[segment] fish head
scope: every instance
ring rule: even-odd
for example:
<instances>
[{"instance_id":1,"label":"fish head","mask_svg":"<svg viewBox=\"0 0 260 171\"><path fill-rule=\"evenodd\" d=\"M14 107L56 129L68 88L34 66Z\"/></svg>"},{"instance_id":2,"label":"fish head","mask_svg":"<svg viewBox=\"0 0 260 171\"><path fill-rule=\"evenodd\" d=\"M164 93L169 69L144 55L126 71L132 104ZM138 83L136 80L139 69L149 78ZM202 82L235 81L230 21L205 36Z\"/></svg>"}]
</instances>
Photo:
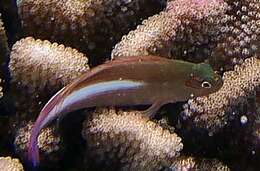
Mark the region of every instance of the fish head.
<instances>
[{"instance_id":1,"label":"fish head","mask_svg":"<svg viewBox=\"0 0 260 171\"><path fill-rule=\"evenodd\" d=\"M192 66L190 74L188 78L185 83L186 87L188 87L193 97L204 96L213 93L217 91L222 87L223 83L222 77L215 72L214 71L210 65L205 63L201 63L199 64L195 64Z\"/></svg>"}]
</instances>

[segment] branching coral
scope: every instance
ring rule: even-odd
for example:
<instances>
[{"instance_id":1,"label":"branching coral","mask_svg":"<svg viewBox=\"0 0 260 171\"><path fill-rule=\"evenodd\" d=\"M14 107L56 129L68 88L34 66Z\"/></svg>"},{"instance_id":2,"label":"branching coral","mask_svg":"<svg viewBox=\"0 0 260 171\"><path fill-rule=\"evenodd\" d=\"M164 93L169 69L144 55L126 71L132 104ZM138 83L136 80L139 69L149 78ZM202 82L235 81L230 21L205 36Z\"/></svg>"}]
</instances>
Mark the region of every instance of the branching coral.
<instances>
[{"instance_id":1,"label":"branching coral","mask_svg":"<svg viewBox=\"0 0 260 171\"><path fill-rule=\"evenodd\" d=\"M144 21L142 25L138 26L136 30L129 32L128 36L123 36L122 41L116 45L112 53L112 57L123 56L129 56L155 54L167 57L180 58L197 62L208 58L215 68L228 70L232 69L235 64L240 63L246 58L251 57L259 52L259 43L260 31L259 27L260 21L260 5L258 0L248 0L244 1L238 0L216 0L212 1L200 0L177 0L168 3L167 10Z\"/></svg>"},{"instance_id":2,"label":"branching coral","mask_svg":"<svg viewBox=\"0 0 260 171\"><path fill-rule=\"evenodd\" d=\"M0 157L0 169L4 171L24 171L23 167L19 160L18 159L14 159L10 157Z\"/></svg>"},{"instance_id":3,"label":"branching coral","mask_svg":"<svg viewBox=\"0 0 260 171\"><path fill-rule=\"evenodd\" d=\"M247 97L254 95L256 90L260 88L260 59L253 57L245 60L245 62L240 66L236 66L234 71L225 72L223 77L224 81L223 87L219 91L208 96L203 97L199 97L195 99L189 101L184 107L185 109L183 113L188 117L192 117L195 123L200 127L206 128L211 131L215 131L226 123L229 114L236 111L236 107L241 103L246 103Z\"/></svg>"},{"instance_id":4,"label":"branching coral","mask_svg":"<svg viewBox=\"0 0 260 171\"><path fill-rule=\"evenodd\" d=\"M15 44L12 49L9 66L12 77L12 82L20 83L23 86L27 86L30 92L43 91L47 88L51 87L51 89L58 89L62 86L67 84L89 69L88 64L87 65L88 60L84 54L80 53L75 49L70 48L63 45L59 45L56 43L51 44L49 41L36 40L31 37L27 37L29 38L22 39Z\"/></svg>"},{"instance_id":5,"label":"branching coral","mask_svg":"<svg viewBox=\"0 0 260 171\"><path fill-rule=\"evenodd\" d=\"M254 56L256 53L259 54L260 30L260 4L258 0L226 0L229 6L229 7L224 17L221 19L223 27L222 26L221 34L218 35L217 47L213 50L211 59L214 64L224 68L229 69L235 64L240 63L246 58Z\"/></svg>"},{"instance_id":6,"label":"branching coral","mask_svg":"<svg viewBox=\"0 0 260 171\"><path fill-rule=\"evenodd\" d=\"M167 57L180 57L196 55L199 59L208 57L210 49L213 48L210 42L215 42L218 34L220 34L221 26L219 23L227 8L227 4L221 0L214 0L210 1L204 0L176 0L168 3L167 9L159 14L149 18L139 25L135 31L130 31L128 35L122 37L122 41L117 44L113 50L111 56L114 58L118 56L130 56L154 54Z\"/></svg>"},{"instance_id":7,"label":"branching coral","mask_svg":"<svg viewBox=\"0 0 260 171\"><path fill-rule=\"evenodd\" d=\"M25 31L27 36L33 36L37 38L46 39L60 43L76 48L86 53L90 56L93 57L97 55L104 57L105 53L108 53L114 44L120 39L122 35L127 33L131 29L139 22L140 18L144 18L157 12L163 7L160 4L162 0L136 0L134 1L118 0L45 0L21 0L18 5L24 31Z\"/></svg>"},{"instance_id":8,"label":"branching coral","mask_svg":"<svg viewBox=\"0 0 260 171\"><path fill-rule=\"evenodd\" d=\"M12 49L9 66L10 72L12 77L12 81L11 81L16 102L16 106L21 117L23 115L33 117L28 113L32 113L33 115L37 115L42 106L54 93L80 75L85 72L89 69L88 63L88 59L85 55L81 53L76 50L69 47L64 47L64 45L59 45L56 43L51 44L49 41L36 40L31 37L27 37L29 38L22 39L15 44Z\"/></svg>"},{"instance_id":9,"label":"branching coral","mask_svg":"<svg viewBox=\"0 0 260 171\"><path fill-rule=\"evenodd\" d=\"M38 144L40 151L44 154L48 155L60 149L60 136L55 133L55 130L53 126L52 127L48 127L43 129L40 134L38 138ZM15 139L14 144L16 148L16 151L24 155L25 155L28 149L28 144L30 137L30 133L33 126L33 122L29 121L26 126L22 127L17 130Z\"/></svg>"},{"instance_id":10,"label":"branching coral","mask_svg":"<svg viewBox=\"0 0 260 171\"><path fill-rule=\"evenodd\" d=\"M99 110L95 112L93 118L89 120L87 119L84 123L82 135L87 141L91 152L99 162L108 162L109 159L116 163L121 169L134 170L155 170L160 168L164 165L170 164L169 162L177 156L178 156L179 152L183 147L181 140L175 133L171 133L153 122L150 121L139 112L127 112L104 109L105 110Z\"/></svg>"},{"instance_id":11,"label":"branching coral","mask_svg":"<svg viewBox=\"0 0 260 171\"><path fill-rule=\"evenodd\" d=\"M255 97L255 92L259 87L260 64L259 60L260 4L259 0L169 0L167 7L164 11L149 18L123 38L115 47L111 55L115 57L154 54L165 57L181 59L199 62L208 59L215 68L224 72L224 85L221 90L206 97L197 98L189 101L181 115L191 120L198 126L214 132L225 125L230 115L235 117L241 106L247 105L249 96ZM34 0L22 0L17 2L25 36L30 35L50 41L35 40L34 38L26 38L19 41L15 44L12 51L9 65L12 78L12 84L17 110L16 115L11 117L9 125L21 125L20 122L26 120L32 120L52 94L81 74L89 69L85 55L73 49L49 42L56 42L75 47L82 52L85 52L92 57L94 63L102 63L103 61L94 57L106 57L113 45L125 34L143 19L158 12L162 6L157 4L165 1L156 0ZM168 167L173 170L230 170L217 160L199 159L195 157L183 157L177 158L183 147L181 140L173 131L168 129L173 123L164 123L164 128L155 122L150 121L136 111L127 112L104 109L97 111L84 122L82 134L87 143L88 150L85 155L103 164L109 164L110 168L130 170L154 170ZM47 127L39 138L39 147L48 159L60 146L60 138L54 132L54 128ZM27 126L20 128L17 132L15 143L16 150L25 153L32 123L30 122ZM174 119L174 126L178 127L177 131L183 138L185 145L193 141L193 139L186 140L185 136L187 131L181 123L176 125ZM259 145L260 140L259 125L248 125L249 129ZM254 122L247 113L241 117L241 123ZM215 134L212 138L226 139L219 135ZM76 160L82 163L82 158L75 156ZM1 38L1 21L0 24L0 41L7 38ZM238 141L236 137L232 138L232 143ZM222 160L218 153L213 155ZM174 108L179 106L174 104L169 106ZM250 136L240 135L248 138L252 138L251 133ZM199 133L195 132L194 137L198 137ZM204 142L211 147L211 142ZM69 142L67 147L74 146ZM0 49L2 45L8 46L0 43Z\"/></svg>"},{"instance_id":12,"label":"branching coral","mask_svg":"<svg viewBox=\"0 0 260 171\"><path fill-rule=\"evenodd\" d=\"M193 157L180 156L177 160L175 160L169 168L165 169L165 171L230 171L230 169L222 163L219 161L215 159L197 159Z\"/></svg>"}]
</instances>

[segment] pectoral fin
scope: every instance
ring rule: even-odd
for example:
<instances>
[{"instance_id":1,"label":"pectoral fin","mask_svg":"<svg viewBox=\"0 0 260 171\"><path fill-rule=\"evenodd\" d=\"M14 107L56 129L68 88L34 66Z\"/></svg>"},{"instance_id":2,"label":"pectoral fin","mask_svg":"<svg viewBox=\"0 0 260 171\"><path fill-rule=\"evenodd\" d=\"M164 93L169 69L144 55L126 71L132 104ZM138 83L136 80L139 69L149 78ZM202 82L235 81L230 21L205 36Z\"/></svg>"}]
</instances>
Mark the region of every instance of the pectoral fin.
<instances>
[{"instance_id":1,"label":"pectoral fin","mask_svg":"<svg viewBox=\"0 0 260 171\"><path fill-rule=\"evenodd\" d=\"M143 114L150 118L153 118L158 110L162 107L160 106L162 106L166 103L163 101L157 101L151 105L148 109L142 112Z\"/></svg>"}]
</instances>

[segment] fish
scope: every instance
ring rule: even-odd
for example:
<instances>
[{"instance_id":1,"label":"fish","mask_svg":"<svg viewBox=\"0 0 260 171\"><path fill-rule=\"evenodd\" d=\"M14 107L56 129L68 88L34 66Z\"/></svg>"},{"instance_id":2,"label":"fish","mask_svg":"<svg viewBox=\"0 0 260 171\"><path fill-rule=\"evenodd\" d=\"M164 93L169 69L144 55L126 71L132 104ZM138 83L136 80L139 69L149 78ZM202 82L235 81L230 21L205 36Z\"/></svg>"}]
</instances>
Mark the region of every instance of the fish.
<instances>
[{"instance_id":1,"label":"fish","mask_svg":"<svg viewBox=\"0 0 260 171\"><path fill-rule=\"evenodd\" d=\"M203 63L197 64L179 60L168 59L157 56L136 56L134 57L127 57L116 59L93 68L76 79L56 93L46 104L41 111L32 129L29 143L28 154L29 161L36 167L39 163L39 150L37 144L37 139L41 130L54 120L60 118L73 111L91 107L105 107L114 106L112 107L143 105L149 105L151 106L142 113L148 117L152 117L163 105L180 101L185 101L193 97L203 96L217 91L223 85L222 77L215 73L209 64Z\"/></svg>"}]
</instances>

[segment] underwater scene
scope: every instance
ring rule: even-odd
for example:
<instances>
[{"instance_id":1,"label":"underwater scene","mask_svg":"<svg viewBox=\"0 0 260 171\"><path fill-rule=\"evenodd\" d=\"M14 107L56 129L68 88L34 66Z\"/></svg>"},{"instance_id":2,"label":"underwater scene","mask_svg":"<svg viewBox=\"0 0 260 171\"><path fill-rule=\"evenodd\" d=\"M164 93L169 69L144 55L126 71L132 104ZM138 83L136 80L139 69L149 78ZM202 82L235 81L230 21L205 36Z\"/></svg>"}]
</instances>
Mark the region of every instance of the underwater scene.
<instances>
[{"instance_id":1,"label":"underwater scene","mask_svg":"<svg viewBox=\"0 0 260 171\"><path fill-rule=\"evenodd\" d=\"M102 170L167 171L260 171L260 0L46 0L0 0L0 171L97 171Z\"/></svg>"}]
</instances>

